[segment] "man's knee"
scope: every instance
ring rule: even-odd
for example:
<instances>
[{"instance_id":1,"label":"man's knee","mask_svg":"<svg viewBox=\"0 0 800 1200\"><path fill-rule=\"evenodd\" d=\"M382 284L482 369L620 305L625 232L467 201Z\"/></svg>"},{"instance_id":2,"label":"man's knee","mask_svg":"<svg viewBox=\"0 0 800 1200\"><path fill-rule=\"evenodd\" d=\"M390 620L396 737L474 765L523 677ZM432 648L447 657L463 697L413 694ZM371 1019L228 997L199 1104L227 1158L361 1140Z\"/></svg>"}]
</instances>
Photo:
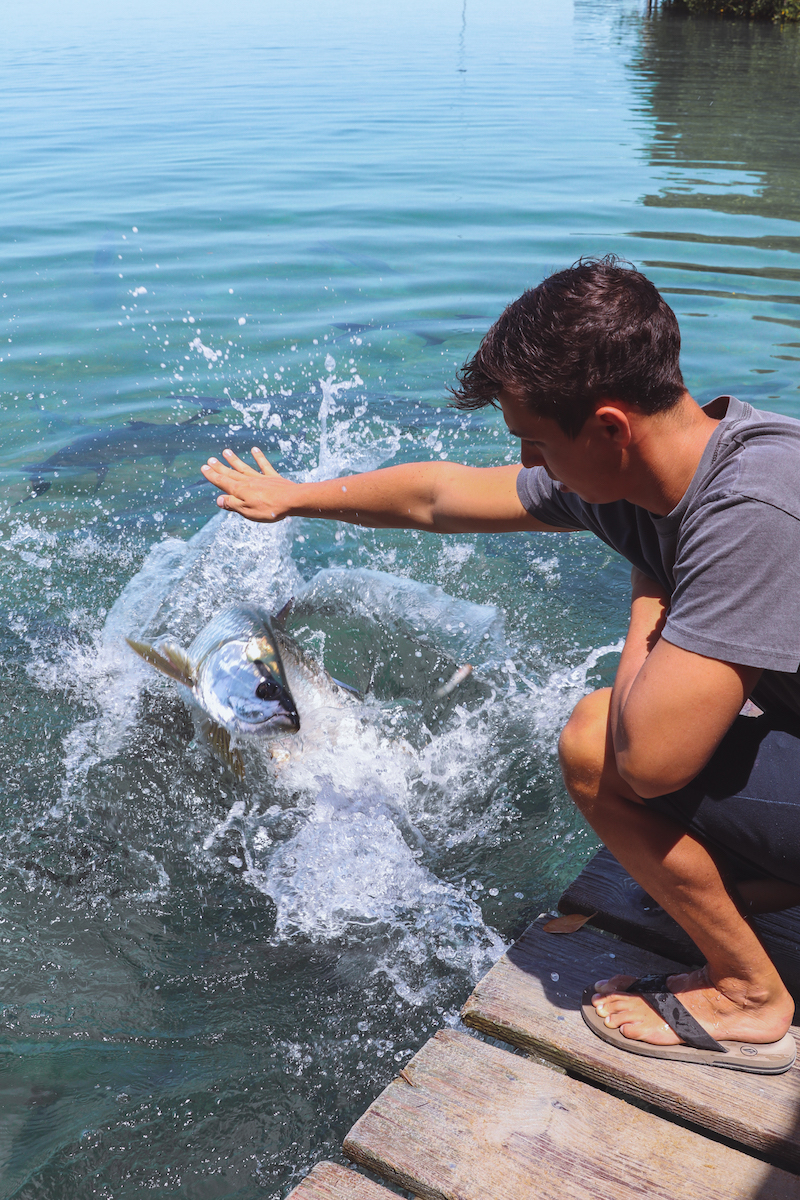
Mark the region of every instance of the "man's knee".
<instances>
[{"instance_id":1,"label":"man's knee","mask_svg":"<svg viewBox=\"0 0 800 1200\"><path fill-rule=\"evenodd\" d=\"M560 736L558 751L564 781L571 797L580 808L596 799L603 772L606 766L608 747L608 720L611 689L606 687L582 698L576 706Z\"/></svg>"}]
</instances>

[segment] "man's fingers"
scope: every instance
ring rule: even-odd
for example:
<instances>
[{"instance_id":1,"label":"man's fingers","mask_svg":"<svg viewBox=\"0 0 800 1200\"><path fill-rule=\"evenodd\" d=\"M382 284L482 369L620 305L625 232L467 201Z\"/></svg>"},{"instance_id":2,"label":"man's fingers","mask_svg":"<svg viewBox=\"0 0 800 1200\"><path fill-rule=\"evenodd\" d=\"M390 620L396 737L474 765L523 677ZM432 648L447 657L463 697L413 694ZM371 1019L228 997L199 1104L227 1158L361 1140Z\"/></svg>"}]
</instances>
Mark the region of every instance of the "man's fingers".
<instances>
[{"instance_id":1,"label":"man's fingers","mask_svg":"<svg viewBox=\"0 0 800 1200\"><path fill-rule=\"evenodd\" d=\"M268 460L262 451L257 447L253 447L251 452L262 473L266 475L278 475L278 473Z\"/></svg>"},{"instance_id":2,"label":"man's fingers","mask_svg":"<svg viewBox=\"0 0 800 1200\"><path fill-rule=\"evenodd\" d=\"M217 495L216 501L217 505L221 508L244 515L247 506L244 500L230 493L226 494Z\"/></svg>"},{"instance_id":3,"label":"man's fingers","mask_svg":"<svg viewBox=\"0 0 800 1200\"><path fill-rule=\"evenodd\" d=\"M217 459L212 458L206 464L201 465L201 471L206 478L217 486L222 487L227 487L239 477L237 473L227 467Z\"/></svg>"},{"instance_id":4,"label":"man's fingers","mask_svg":"<svg viewBox=\"0 0 800 1200\"><path fill-rule=\"evenodd\" d=\"M224 449L223 455L229 465L233 466L238 471L245 474L254 475L258 473L251 467L242 460L230 449Z\"/></svg>"},{"instance_id":5,"label":"man's fingers","mask_svg":"<svg viewBox=\"0 0 800 1200\"><path fill-rule=\"evenodd\" d=\"M227 489L241 482L246 478L261 478L260 473L243 464L246 469L239 470L235 465L229 466L213 457L200 467L205 477L217 486Z\"/></svg>"}]
</instances>

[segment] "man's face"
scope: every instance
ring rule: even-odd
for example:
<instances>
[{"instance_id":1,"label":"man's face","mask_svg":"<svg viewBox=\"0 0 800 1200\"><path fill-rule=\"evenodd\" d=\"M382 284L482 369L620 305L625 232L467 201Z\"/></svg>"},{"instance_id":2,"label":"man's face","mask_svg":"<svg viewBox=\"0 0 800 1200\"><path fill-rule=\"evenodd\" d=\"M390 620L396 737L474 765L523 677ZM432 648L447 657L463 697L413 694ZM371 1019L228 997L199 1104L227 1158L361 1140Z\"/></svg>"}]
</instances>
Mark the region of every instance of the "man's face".
<instances>
[{"instance_id":1,"label":"man's face","mask_svg":"<svg viewBox=\"0 0 800 1200\"><path fill-rule=\"evenodd\" d=\"M559 482L561 491L574 493L589 503L605 503L624 498L623 481L619 471L620 461L619 451L607 426L593 417L589 418L575 439L568 437L553 419L537 416L516 394L503 390L498 397L509 432L520 440L520 456L523 467L541 466L552 479Z\"/></svg>"}]
</instances>

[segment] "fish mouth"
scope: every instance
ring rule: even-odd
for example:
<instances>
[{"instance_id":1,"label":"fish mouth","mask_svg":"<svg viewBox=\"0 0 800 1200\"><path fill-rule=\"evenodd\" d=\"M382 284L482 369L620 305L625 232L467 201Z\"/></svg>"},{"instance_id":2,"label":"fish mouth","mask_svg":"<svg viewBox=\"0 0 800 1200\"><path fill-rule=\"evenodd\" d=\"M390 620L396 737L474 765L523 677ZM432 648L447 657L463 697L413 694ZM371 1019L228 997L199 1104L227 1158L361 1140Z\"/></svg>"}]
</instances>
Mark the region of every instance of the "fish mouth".
<instances>
[{"instance_id":1,"label":"fish mouth","mask_svg":"<svg viewBox=\"0 0 800 1200\"><path fill-rule=\"evenodd\" d=\"M294 708L282 708L270 715L265 717L263 713L253 720L248 720L247 715L241 712L234 712L234 723L239 734L255 736L273 733L294 733L300 730L300 716Z\"/></svg>"},{"instance_id":2,"label":"fish mouth","mask_svg":"<svg viewBox=\"0 0 800 1200\"><path fill-rule=\"evenodd\" d=\"M280 715L272 719L268 722L266 727L278 731L295 733L299 731L300 727L300 718L296 711L292 711Z\"/></svg>"}]
</instances>

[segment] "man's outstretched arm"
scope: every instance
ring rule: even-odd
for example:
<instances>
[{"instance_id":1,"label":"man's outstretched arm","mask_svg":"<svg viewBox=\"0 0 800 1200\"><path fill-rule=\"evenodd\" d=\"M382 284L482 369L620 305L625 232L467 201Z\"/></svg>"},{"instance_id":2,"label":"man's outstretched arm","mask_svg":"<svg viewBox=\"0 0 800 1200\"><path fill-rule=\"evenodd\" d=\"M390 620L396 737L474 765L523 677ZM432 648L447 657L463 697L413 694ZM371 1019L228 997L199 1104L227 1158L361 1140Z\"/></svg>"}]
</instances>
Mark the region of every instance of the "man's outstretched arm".
<instances>
[{"instance_id":1,"label":"man's outstretched arm","mask_svg":"<svg viewBox=\"0 0 800 1200\"><path fill-rule=\"evenodd\" d=\"M676 647L661 637L669 602L660 587L634 568L630 624L612 692L610 719L617 769L624 780L639 795L645 798L669 793L688 784L706 764L762 674L760 669L717 660Z\"/></svg>"},{"instance_id":2,"label":"man's outstretched arm","mask_svg":"<svg viewBox=\"0 0 800 1200\"><path fill-rule=\"evenodd\" d=\"M562 531L534 519L521 504L515 487L520 465L492 468L472 468L448 462L425 462L405 464L366 473L319 482L297 483L278 475L261 451L254 448L253 456L260 470L255 470L228 450L224 452L225 463L213 458L201 469L206 478L222 491L218 504L251 520L270 523L292 516L331 519L372 527L411 528L440 533L532 530L537 531Z\"/></svg>"}]
</instances>

